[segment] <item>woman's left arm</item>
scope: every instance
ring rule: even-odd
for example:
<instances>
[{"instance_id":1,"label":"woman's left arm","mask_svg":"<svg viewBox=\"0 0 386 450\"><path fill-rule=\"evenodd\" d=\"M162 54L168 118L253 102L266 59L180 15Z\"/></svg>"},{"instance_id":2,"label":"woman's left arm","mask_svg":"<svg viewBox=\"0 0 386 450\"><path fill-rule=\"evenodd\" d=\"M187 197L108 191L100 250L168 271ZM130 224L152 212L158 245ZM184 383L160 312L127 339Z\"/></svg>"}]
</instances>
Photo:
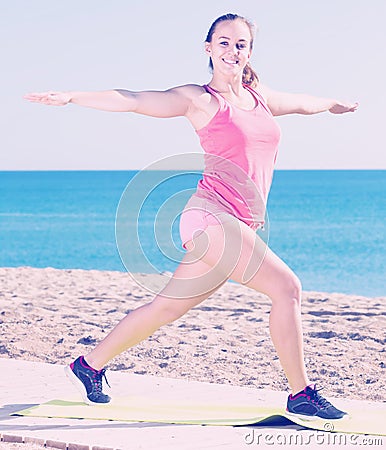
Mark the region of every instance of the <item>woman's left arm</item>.
<instances>
[{"instance_id":1,"label":"woman's left arm","mask_svg":"<svg viewBox=\"0 0 386 450\"><path fill-rule=\"evenodd\" d=\"M340 114L348 112L354 112L358 107L358 102L354 103L348 103L329 98L324 98L303 94L295 94L275 91L259 83L258 89L265 99L269 108L274 116L276 116L296 113L306 115L314 114L328 111L335 114Z\"/></svg>"}]
</instances>

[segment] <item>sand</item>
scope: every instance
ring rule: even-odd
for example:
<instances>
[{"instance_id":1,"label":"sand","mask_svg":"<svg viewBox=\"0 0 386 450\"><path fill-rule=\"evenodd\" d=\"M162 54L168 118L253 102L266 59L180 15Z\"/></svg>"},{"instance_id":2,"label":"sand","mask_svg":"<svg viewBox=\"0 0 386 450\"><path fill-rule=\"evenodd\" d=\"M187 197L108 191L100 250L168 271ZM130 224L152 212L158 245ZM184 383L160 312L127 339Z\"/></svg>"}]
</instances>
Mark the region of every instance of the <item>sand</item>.
<instances>
[{"instance_id":1,"label":"sand","mask_svg":"<svg viewBox=\"0 0 386 450\"><path fill-rule=\"evenodd\" d=\"M0 357L64 364L68 364L76 357L87 352L112 329L117 322L133 309L152 300L155 295L140 285L127 273L110 271L21 268L0 268ZM270 306L269 298L244 286L228 282L214 294L174 323L163 327L146 340L115 358L108 366L111 370L125 370L135 373L192 380L278 390L288 390L287 382L270 338L268 325ZM303 292L302 307L306 365L310 379L323 389L323 396L379 401L386 401L385 297L372 298L335 293ZM157 284L160 275L143 275L142 279Z\"/></svg>"}]
</instances>

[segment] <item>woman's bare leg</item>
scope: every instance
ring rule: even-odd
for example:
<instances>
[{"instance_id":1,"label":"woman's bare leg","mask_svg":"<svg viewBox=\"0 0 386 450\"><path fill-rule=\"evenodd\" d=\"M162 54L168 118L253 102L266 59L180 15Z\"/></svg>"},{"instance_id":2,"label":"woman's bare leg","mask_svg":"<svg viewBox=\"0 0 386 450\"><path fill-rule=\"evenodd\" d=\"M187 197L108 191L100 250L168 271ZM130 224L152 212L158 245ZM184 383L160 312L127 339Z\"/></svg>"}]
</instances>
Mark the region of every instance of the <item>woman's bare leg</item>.
<instances>
[{"instance_id":1,"label":"woman's bare leg","mask_svg":"<svg viewBox=\"0 0 386 450\"><path fill-rule=\"evenodd\" d=\"M270 314L270 331L272 339L293 394L305 388L309 383L306 373L303 352L303 342L301 318L301 283L297 277L292 271L277 255L273 253L259 236L245 224L236 219L219 225L211 225L206 229L206 233L199 236L195 239L195 247L191 246L190 251L198 256L209 265L222 271L226 277L245 285L268 296L272 302L272 306Z\"/></svg>"},{"instance_id":2,"label":"woman's bare leg","mask_svg":"<svg viewBox=\"0 0 386 450\"><path fill-rule=\"evenodd\" d=\"M151 302L132 311L118 323L116 327L85 357L88 364L98 370L105 366L108 361L125 350L137 344L152 334L163 325L174 321L207 298L219 288L226 280L220 271L212 268L206 263L186 253L184 257L166 286Z\"/></svg>"},{"instance_id":3,"label":"woman's bare leg","mask_svg":"<svg viewBox=\"0 0 386 450\"><path fill-rule=\"evenodd\" d=\"M240 221L235 219L220 225L211 225L201 234L187 244L188 251L168 284L152 302L137 309L126 316L98 346L86 356L87 362L96 369L100 369L116 355L146 338L163 325L175 320L210 296L214 292L229 278L269 296L272 302L270 317L270 333L282 366L293 392L298 392L309 384L304 363L302 330L300 313L301 293L301 286L297 277L285 263L271 251L256 233Z\"/></svg>"}]
</instances>

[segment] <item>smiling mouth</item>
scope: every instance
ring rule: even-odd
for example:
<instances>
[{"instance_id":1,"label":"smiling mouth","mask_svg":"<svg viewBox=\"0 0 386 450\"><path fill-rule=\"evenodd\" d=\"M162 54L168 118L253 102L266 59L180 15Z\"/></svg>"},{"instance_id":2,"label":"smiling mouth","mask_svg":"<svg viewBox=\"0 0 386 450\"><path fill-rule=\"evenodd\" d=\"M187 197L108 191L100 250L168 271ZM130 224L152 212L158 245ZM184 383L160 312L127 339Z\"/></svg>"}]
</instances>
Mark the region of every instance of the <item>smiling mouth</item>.
<instances>
[{"instance_id":1,"label":"smiling mouth","mask_svg":"<svg viewBox=\"0 0 386 450\"><path fill-rule=\"evenodd\" d=\"M225 63L233 65L237 65L239 61L237 60L233 61L233 60L224 59L224 58L222 59Z\"/></svg>"}]
</instances>

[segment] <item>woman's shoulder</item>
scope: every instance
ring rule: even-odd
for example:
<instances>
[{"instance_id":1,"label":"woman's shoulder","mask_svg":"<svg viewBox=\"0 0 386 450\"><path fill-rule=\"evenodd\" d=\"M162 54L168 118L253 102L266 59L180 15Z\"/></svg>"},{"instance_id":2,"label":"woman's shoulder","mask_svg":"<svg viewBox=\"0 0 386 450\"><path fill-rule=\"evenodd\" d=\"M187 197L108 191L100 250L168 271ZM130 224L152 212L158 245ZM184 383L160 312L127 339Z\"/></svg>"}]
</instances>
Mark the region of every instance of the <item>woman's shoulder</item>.
<instances>
[{"instance_id":1,"label":"woman's shoulder","mask_svg":"<svg viewBox=\"0 0 386 450\"><path fill-rule=\"evenodd\" d=\"M218 109L218 101L206 90L205 85L191 84L187 84L176 88L179 89L179 93L187 99L189 105L186 116L190 121L196 130L202 128L214 115Z\"/></svg>"},{"instance_id":2,"label":"woman's shoulder","mask_svg":"<svg viewBox=\"0 0 386 450\"><path fill-rule=\"evenodd\" d=\"M179 86L172 88L184 95L192 99L196 98L207 92L204 87L203 85L193 84L187 84Z\"/></svg>"},{"instance_id":3,"label":"woman's shoulder","mask_svg":"<svg viewBox=\"0 0 386 450\"><path fill-rule=\"evenodd\" d=\"M263 84L262 84L259 80L254 88L255 91L261 95L266 103L268 102L268 100L271 90L269 87Z\"/></svg>"},{"instance_id":4,"label":"woman's shoulder","mask_svg":"<svg viewBox=\"0 0 386 450\"><path fill-rule=\"evenodd\" d=\"M209 92L205 89L205 85L191 84L187 84L185 85L179 86L175 88L178 92L181 95L187 99L190 105L192 110L205 110L213 101L212 97Z\"/></svg>"}]
</instances>

